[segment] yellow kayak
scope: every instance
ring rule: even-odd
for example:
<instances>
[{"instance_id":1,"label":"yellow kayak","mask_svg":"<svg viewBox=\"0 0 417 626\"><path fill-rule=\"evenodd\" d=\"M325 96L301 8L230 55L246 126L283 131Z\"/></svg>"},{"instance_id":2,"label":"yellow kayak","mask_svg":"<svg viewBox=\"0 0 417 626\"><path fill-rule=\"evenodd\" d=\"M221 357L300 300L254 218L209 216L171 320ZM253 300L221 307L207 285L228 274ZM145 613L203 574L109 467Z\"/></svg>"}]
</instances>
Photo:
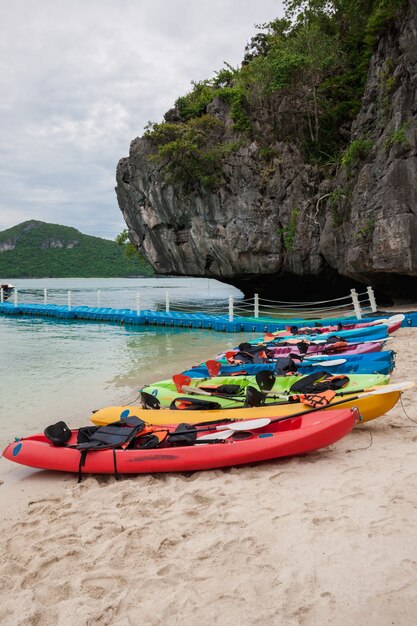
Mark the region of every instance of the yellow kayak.
<instances>
[{"instance_id":1,"label":"yellow kayak","mask_svg":"<svg viewBox=\"0 0 417 626\"><path fill-rule=\"evenodd\" d=\"M181 422L193 423L210 422L234 419L242 420L258 418L267 418L287 417L304 412L311 412L316 410L299 403L292 403L283 405L265 405L260 407L213 410L153 410L145 409L139 406L115 406L103 408L93 413L90 418L93 423L101 426L118 420L122 417L129 415L135 415L148 424L158 425L173 424ZM351 396L347 394L341 398L336 396L326 408L331 409L338 405L342 408L348 408L357 407L362 417L362 421L368 421L383 415L395 406L402 392L414 386L414 382L407 382L376 387Z\"/></svg>"}]
</instances>

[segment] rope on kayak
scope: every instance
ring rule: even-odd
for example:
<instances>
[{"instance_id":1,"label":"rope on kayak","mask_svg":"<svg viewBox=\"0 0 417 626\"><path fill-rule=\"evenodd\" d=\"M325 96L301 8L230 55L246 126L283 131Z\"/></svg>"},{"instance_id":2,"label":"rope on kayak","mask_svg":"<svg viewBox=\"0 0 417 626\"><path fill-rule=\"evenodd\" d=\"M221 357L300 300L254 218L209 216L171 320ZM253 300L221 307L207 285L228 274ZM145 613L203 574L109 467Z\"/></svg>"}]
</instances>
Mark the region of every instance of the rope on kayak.
<instances>
[{"instance_id":1,"label":"rope on kayak","mask_svg":"<svg viewBox=\"0 0 417 626\"><path fill-rule=\"evenodd\" d=\"M417 421L413 419L408 415L406 411L403 402L402 395L401 393L400 399L401 405L405 416L412 422L417 425Z\"/></svg>"},{"instance_id":2,"label":"rope on kayak","mask_svg":"<svg viewBox=\"0 0 417 626\"><path fill-rule=\"evenodd\" d=\"M370 441L369 445L365 446L366 447L361 447L353 449L349 449L344 452L348 453L360 450L365 450L370 448L373 444L373 440L372 431L370 430L366 432L368 432L370 436Z\"/></svg>"},{"instance_id":3,"label":"rope on kayak","mask_svg":"<svg viewBox=\"0 0 417 626\"><path fill-rule=\"evenodd\" d=\"M132 405L134 403L138 400L139 400L141 396L140 392L139 394L136 398L129 402L124 403L124 406Z\"/></svg>"}]
</instances>

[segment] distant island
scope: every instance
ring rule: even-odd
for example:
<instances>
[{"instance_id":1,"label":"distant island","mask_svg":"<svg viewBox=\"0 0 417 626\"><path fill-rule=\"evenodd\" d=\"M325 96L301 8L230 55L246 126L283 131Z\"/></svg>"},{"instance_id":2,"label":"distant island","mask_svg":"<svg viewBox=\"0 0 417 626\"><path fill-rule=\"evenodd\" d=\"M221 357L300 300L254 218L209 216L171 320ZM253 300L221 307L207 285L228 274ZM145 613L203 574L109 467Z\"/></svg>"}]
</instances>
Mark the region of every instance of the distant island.
<instances>
[{"instance_id":1,"label":"distant island","mask_svg":"<svg viewBox=\"0 0 417 626\"><path fill-rule=\"evenodd\" d=\"M73 227L47 223L35 220L30 220L0 232L0 276L8 279L19 278L57 278L124 277L153 276L154 272L151 266L139 253L132 256L126 256L126 245L120 245L113 241L83 234Z\"/></svg>"}]
</instances>

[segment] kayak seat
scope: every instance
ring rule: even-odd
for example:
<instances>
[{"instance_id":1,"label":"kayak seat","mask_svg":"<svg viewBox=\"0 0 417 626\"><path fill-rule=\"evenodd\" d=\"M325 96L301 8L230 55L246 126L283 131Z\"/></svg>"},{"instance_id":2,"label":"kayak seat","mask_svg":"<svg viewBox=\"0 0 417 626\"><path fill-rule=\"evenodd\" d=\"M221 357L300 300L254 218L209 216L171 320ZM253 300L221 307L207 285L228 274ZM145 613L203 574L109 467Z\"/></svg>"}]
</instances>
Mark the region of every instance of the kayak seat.
<instances>
[{"instance_id":1,"label":"kayak seat","mask_svg":"<svg viewBox=\"0 0 417 626\"><path fill-rule=\"evenodd\" d=\"M71 436L71 431L64 421L60 421L45 428L44 433L45 437L55 446L64 446L69 440Z\"/></svg>"}]
</instances>

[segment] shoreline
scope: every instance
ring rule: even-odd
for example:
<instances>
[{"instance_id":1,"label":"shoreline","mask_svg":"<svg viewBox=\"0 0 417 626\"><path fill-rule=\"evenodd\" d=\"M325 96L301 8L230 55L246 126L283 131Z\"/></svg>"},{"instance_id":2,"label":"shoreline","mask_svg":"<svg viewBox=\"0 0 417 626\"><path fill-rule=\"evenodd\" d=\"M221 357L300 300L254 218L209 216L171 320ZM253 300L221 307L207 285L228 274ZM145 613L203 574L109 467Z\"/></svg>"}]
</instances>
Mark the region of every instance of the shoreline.
<instances>
[{"instance_id":1,"label":"shoreline","mask_svg":"<svg viewBox=\"0 0 417 626\"><path fill-rule=\"evenodd\" d=\"M16 467L0 477L1 530L0 541L0 620L5 626L35 624L44 626L165 624L172 625L272 625L327 624L337 626L366 622L370 626L408 626L414 621L416 584L415 569L417 507L416 478L417 409L412 389L403 395L403 404L410 419L405 416L400 402L384 417L356 427L348 437L324 450L307 455L224 470L178 474L139 475L115 481L113 476L88 477L78 486L76 476ZM391 381L414 379L409 372L416 372L417 329L399 329L389 346L397 352L397 365ZM1 458L0 464L13 465Z\"/></svg>"}]
</instances>

